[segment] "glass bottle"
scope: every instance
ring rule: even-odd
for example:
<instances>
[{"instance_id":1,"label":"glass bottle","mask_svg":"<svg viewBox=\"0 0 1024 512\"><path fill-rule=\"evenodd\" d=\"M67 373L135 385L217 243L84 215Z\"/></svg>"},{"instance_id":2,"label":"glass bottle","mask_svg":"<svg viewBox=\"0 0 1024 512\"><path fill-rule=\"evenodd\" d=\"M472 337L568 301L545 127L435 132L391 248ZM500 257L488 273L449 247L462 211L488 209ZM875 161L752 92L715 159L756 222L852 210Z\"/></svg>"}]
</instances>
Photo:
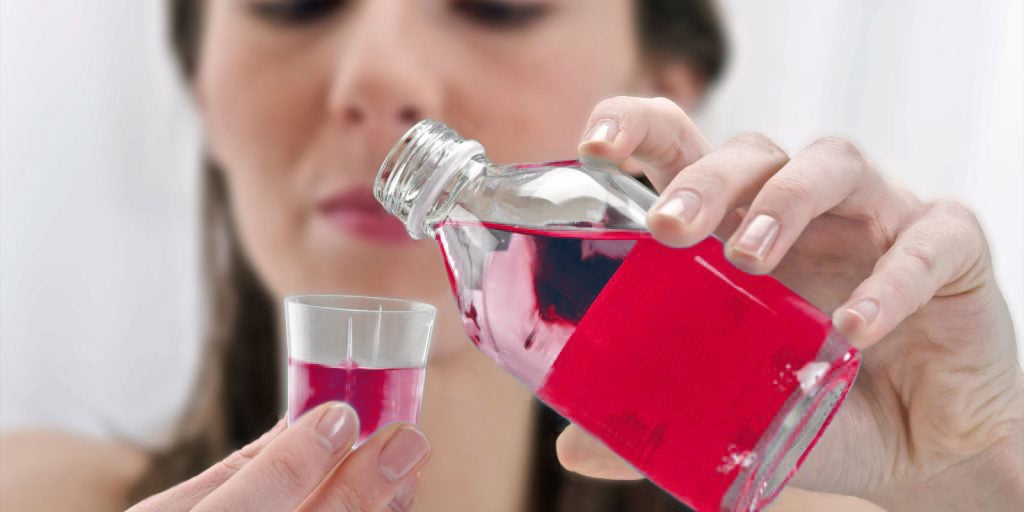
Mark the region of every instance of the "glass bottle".
<instances>
[{"instance_id":1,"label":"glass bottle","mask_svg":"<svg viewBox=\"0 0 1024 512\"><path fill-rule=\"evenodd\" d=\"M854 382L860 354L832 329L829 317L770 276L744 274L724 258L722 241L712 236L689 248L673 249L654 241L644 221L656 195L610 163L569 161L534 164L497 165L488 160L479 142L466 140L442 123L425 119L410 129L392 149L378 172L374 194L389 212L402 220L413 238L434 237L445 257L451 286L468 335L477 347L559 413L597 437L656 484L696 510L760 510L774 498L820 436Z\"/></svg>"}]
</instances>

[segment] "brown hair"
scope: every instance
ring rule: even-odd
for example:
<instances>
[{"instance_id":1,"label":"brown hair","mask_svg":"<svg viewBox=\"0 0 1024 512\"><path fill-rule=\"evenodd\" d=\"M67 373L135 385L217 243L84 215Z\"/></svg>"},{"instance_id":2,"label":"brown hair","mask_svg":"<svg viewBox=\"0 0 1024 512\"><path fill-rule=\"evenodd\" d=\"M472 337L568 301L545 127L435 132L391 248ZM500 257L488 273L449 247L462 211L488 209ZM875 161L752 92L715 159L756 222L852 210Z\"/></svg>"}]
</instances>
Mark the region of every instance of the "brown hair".
<instances>
[{"instance_id":1,"label":"brown hair","mask_svg":"<svg viewBox=\"0 0 1024 512\"><path fill-rule=\"evenodd\" d=\"M131 489L129 497L133 502L167 488L198 473L270 428L277 421L282 402L280 390L278 324L273 300L243 253L229 208L227 186L214 161L205 160L202 181L202 244L206 307L203 356L194 395L180 423L174 440L168 448L152 453L150 468ZM528 511L575 510L600 511L639 510L662 511L688 510L649 482L606 482L584 478L564 471L557 461L553 442L567 422L538 401L536 408ZM647 54L656 59L682 59L711 83L723 69L726 51L723 31L711 0L637 0L639 28ZM192 78L197 67L202 26L202 0L170 0L170 36L178 63L185 77Z\"/></svg>"}]
</instances>

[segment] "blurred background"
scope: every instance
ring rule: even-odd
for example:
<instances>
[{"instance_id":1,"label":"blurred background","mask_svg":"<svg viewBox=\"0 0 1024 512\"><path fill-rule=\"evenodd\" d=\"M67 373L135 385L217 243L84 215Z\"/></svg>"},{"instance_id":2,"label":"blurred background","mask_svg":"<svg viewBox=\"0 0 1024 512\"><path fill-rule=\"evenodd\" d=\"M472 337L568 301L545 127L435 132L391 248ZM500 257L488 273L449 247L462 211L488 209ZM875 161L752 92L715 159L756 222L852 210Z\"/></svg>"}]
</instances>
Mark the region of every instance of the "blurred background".
<instances>
[{"instance_id":1,"label":"blurred background","mask_svg":"<svg viewBox=\"0 0 1024 512\"><path fill-rule=\"evenodd\" d=\"M0 429L31 425L62 427L104 438L123 437L147 443L161 443L185 400L197 363L200 313L197 245L199 134L195 118L171 62L164 31L164 2L131 0L22 2L0 1ZM764 132L792 151L827 133L856 140L888 175L906 184L924 198L956 197L971 205L979 215L993 247L996 270L1016 325L1020 347L1024 316L1024 1L1000 0L986 2L861 0L856 2L722 0L721 5L732 44L731 62L724 79L695 117L714 144L747 129Z\"/></svg>"}]
</instances>

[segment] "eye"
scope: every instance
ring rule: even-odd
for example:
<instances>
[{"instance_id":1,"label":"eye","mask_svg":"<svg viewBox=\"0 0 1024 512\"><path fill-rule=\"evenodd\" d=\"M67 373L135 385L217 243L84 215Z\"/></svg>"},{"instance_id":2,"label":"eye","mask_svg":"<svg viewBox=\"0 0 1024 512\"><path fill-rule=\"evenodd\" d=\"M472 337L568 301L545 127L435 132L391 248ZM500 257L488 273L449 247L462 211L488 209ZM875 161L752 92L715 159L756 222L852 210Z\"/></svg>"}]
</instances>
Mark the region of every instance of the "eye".
<instances>
[{"instance_id":1,"label":"eye","mask_svg":"<svg viewBox=\"0 0 1024 512\"><path fill-rule=\"evenodd\" d=\"M269 21L285 25L298 25L309 24L327 17L345 4L346 0L264 0L250 2L250 9L252 13Z\"/></svg>"},{"instance_id":2,"label":"eye","mask_svg":"<svg viewBox=\"0 0 1024 512\"><path fill-rule=\"evenodd\" d=\"M473 22L488 28L499 30L506 30L523 28L542 18L550 12L550 5L539 3L506 2L493 0L456 0L453 5L453 9L459 14Z\"/></svg>"}]
</instances>

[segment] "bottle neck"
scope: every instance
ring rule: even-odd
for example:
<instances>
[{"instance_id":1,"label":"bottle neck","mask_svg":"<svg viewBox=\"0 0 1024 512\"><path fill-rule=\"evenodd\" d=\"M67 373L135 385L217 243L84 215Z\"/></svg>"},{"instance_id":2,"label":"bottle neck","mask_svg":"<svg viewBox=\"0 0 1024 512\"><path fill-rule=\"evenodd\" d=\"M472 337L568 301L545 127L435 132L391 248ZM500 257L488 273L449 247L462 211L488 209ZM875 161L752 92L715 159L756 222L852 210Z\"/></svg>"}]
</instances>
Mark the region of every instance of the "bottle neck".
<instances>
[{"instance_id":1,"label":"bottle neck","mask_svg":"<svg viewBox=\"0 0 1024 512\"><path fill-rule=\"evenodd\" d=\"M451 198L445 192L452 188L453 178L460 177L470 179L482 169L485 165L469 165L475 160L486 164L483 147L478 141L464 139L443 123L427 119L416 124L397 142L386 157L377 174L374 190L375 197L388 212L402 220L410 236L416 239L428 237L432 233L430 221L437 218L437 210Z\"/></svg>"}]
</instances>

